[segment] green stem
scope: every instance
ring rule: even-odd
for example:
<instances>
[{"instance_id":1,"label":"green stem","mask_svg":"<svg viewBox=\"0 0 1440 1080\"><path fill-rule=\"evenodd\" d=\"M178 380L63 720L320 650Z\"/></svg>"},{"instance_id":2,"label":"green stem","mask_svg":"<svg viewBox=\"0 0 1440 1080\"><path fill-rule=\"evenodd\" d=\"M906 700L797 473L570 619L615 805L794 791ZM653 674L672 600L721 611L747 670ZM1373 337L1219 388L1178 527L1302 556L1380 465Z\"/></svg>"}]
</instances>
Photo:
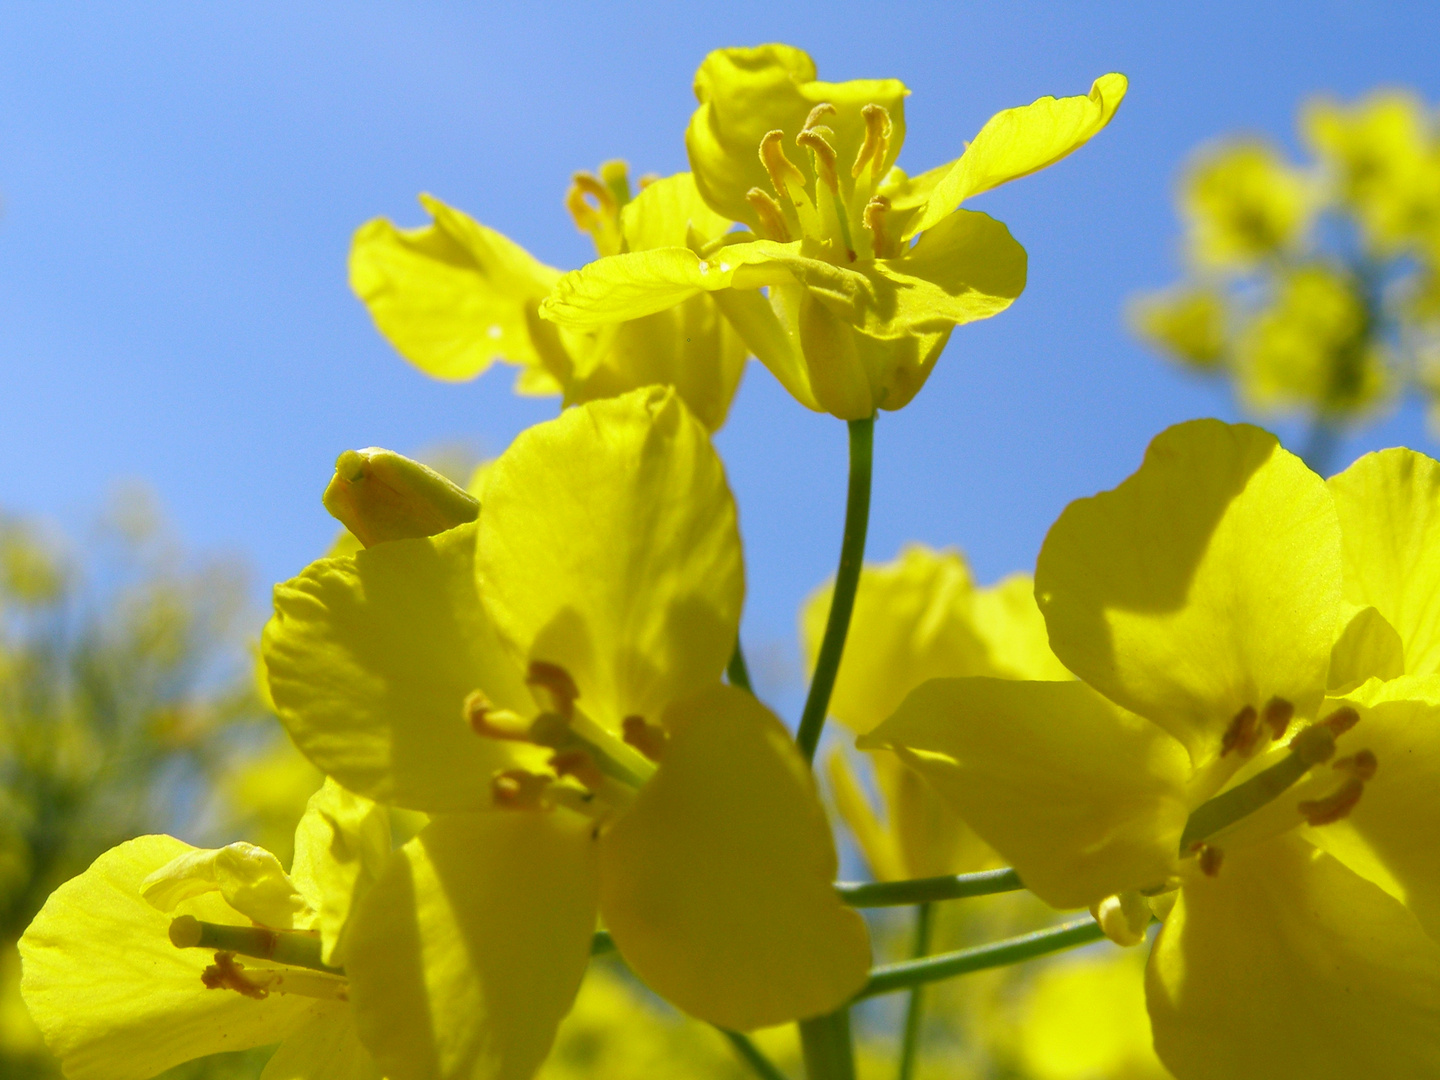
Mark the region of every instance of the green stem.
<instances>
[{"instance_id":1,"label":"green stem","mask_svg":"<svg viewBox=\"0 0 1440 1080\"><path fill-rule=\"evenodd\" d=\"M867 883L837 883L835 887L843 902L850 906L862 908L905 905L1018 891L1024 887L1016 871L1009 868L958 875L950 875L899 881Z\"/></svg>"},{"instance_id":2,"label":"green stem","mask_svg":"<svg viewBox=\"0 0 1440 1080\"><path fill-rule=\"evenodd\" d=\"M788 1080L785 1076L755 1045L749 1038L738 1032L720 1028L720 1032L729 1040L740 1056L762 1080Z\"/></svg>"},{"instance_id":3,"label":"green stem","mask_svg":"<svg viewBox=\"0 0 1440 1080\"><path fill-rule=\"evenodd\" d=\"M726 671L729 684L753 695L753 690L748 668L741 644L738 638Z\"/></svg>"},{"instance_id":4,"label":"green stem","mask_svg":"<svg viewBox=\"0 0 1440 1080\"><path fill-rule=\"evenodd\" d=\"M808 762L813 759L825 721L847 636L864 555L871 490L874 421L873 417L863 420L853 420L848 423L850 458L847 503L840 558L825 630L795 741Z\"/></svg>"},{"instance_id":5,"label":"green stem","mask_svg":"<svg viewBox=\"0 0 1440 1080\"><path fill-rule=\"evenodd\" d=\"M344 969L322 963L322 945L319 935L305 932L273 930L257 926L243 926L205 922L183 914L173 919L168 933L172 942L177 948L203 948L209 950L224 951L292 966L302 967L331 974L344 975Z\"/></svg>"},{"instance_id":6,"label":"green stem","mask_svg":"<svg viewBox=\"0 0 1440 1080\"><path fill-rule=\"evenodd\" d=\"M1086 917L1060 926L981 946L926 958L872 968L870 979L856 996L856 1001L976 971L1015 964L1036 957L1096 941L1105 935L1093 918Z\"/></svg>"},{"instance_id":7,"label":"green stem","mask_svg":"<svg viewBox=\"0 0 1440 1080\"><path fill-rule=\"evenodd\" d=\"M897 1080L911 1080L913 1073L920 1043L923 1009L923 985L917 984L911 988L904 1021L902 1046L897 1075ZM917 906L916 915L915 934L912 955L916 960L925 958L929 954L933 925L933 904L926 902Z\"/></svg>"},{"instance_id":8,"label":"green stem","mask_svg":"<svg viewBox=\"0 0 1440 1080\"><path fill-rule=\"evenodd\" d=\"M800 1022L799 1027L806 1073L810 1080L856 1080L853 1049L848 1008L842 1008L832 1013Z\"/></svg>"}]
</instances>

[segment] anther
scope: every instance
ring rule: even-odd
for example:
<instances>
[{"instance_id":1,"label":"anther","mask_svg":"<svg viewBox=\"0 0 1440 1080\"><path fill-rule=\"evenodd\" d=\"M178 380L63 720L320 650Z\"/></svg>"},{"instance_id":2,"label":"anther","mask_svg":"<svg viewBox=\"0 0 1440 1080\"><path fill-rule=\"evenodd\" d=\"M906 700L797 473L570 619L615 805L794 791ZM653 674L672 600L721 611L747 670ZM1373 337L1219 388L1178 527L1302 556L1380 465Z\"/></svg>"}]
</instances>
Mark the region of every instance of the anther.
<instances>
[{"instance_id":1,"label":"anther","mask_svg":"<svg viewBox=\"0 0 1440 1080\"><path fill-rule=\"evenodd\" d=\"M614 194L604 182L588 172L579 172L574 175L566 197L566 205L582 231L592 231L602 218L611 218L616 214L618 207ZM593 205L589 200L594 199Z\"/></svg>"},{"instance_id":2,"label":"anther","mask_svg":"<svg viewBox=\"0 0 1440 1080\"><path fill-rule=\"evenodd\" d=\"M797 145L810 150L813 156L817 174L831 192L838 196L839 189L836 152L823 133L827 129L807 128L796 137Z\"/></svg>"},{"instance_id":3,"label":"anther","mask_svg":"<svg viewBox=\"0 0 1440 1080\"><path fill-rule=\"evenodd\" d=\"M865 138L852 166L852 177L858 178L868 165L877 175L888 151L888 144L892 130L892 123L888 111L882 106L873 103L865 105L861 111L866 125Z\"/></svg>"},{"instance_id":4,"label":"anther","mask_svg":"<svg viewBox=\"0 0 1440 1080\"><path fill-rule=\"evenodd\" d=\"M786 156L783 146L784 134L781 130L772 130L762 137L759 148L759 156L769 175L777 195L782 199L787 199L799 205L799 201L790 190L791 185L802 195L806 184L805 174Z\"/></svg>"},{"instance_id":5,"label":"anther","mask_svg":"<svg viewBox=\"0 0 1440 1080\"><path fill-rule=\"evenodd\" d=\"M629 184L628 167L624 160L612 159L602 163L599 169L600 177L618 208L629 202L632 198Z\"/></svg>"},{"instance_id":6,"label":"anther","mask_svg":"<svg viewBox=\"0 0 1440 1080\"><path fill-rule=\"evenodd\" d=\"M491 787L493 806L506 809L523 810L543 809L546 791L551 782L549 777L519 769L510 769L498 773L492 778Z\"/></svg>"},{"instance_id":7,"label":"anther","mask_svg":"<svg viewBox=\"0 0 1440 1080\"><path fill-rule=\"evenodd\" d=\"M1265 706L1263 717L1264 722L1271 730L1271 741L1277 741L1284 737L1294 716L1294 707L1292 703L1274 696Z\"/></svg>"},{"instance_id":8,"label":"anther","mask_svg":"<svg viewBox=\"0 0 1440 1080\"><path fill-rule=\"evenodd\" d=\"M782 208L774 198L759 188L751 188L746 195L746 200L755 211L765 238L783 243L790 242L792 238L788 227L784 219Z\"/></svg>"},{"instance_id":9,"label":"anther","mask_svg":"<svg viewBox=\"0 0 1440 1080\"><path fill-rule=\"evenodd\" d=\"M1370 781L1374 776L1378 768L1378 761L1371 750L1365 749L1345 758L1335 761L1331 767L1336 770L1341 770L1362 781Z\"/></svg>"},{"instance_id":10,"label":"anther","mask_svg":"<svg viewBox=\"0 0 1440 1080\"><path fill-rule=\"evenodd\" d=\"M1341 706L1320 722L1337 736L1345 733L1355 726L1361 719L1356 709L1349 706Z\"/></svg>"},{"instance_id":11,"label":"anther","mask_svg":"<svg viewBox=\"0 0 1440 1080\"><path fill-rule=\"evenodd\" d=\"M818 126L823 118L830 115L835 115L837 111L834 105L828 102L822 102L813 107L809 113L802 127L802 131L807 131Z\"/></svg>"},{"instance_id":12,"label":"anther","mask_svg":"<svg viewBox=\"0 0 1440 1080\"><path fill-rule=\"evenodd\" d=\"M528 742L532 740L532 721L510 710L496 708L482 691L474 690L466 697L462 711L467 722L476 734L501 740Z\"/></svg>"},{"instance_id":13,"label":"anther","mask_svg":"<svg viewBox=\"0 0 1440 1080\"><path fill-rule=\"evenodd\" d=\"M1202 873L1209 877L1217 876L1222 865L1224 856L1222 850L1216 846L1202 841L1198 841L1191 845L1191 850L1197 857L1197 864Z\"/></svg>"},{"instance_id":14,"label":"anther","mask_svg":"<svg viewBox=\"0 0 1440 1080\"><path fill-rule=\"evenodd\" d=\"M1346 779L1336 791L1321 799L1303 801L1296 805L1299 812L1311 826L1322 826L1339 821L1347 817L1358 803L1364 791L1364 780L1352 775Z\"/></svg>"},{"instance_id":15,"label":"anther","mask_svg":"<svg viewBox=\"0 0 1440 1080\"><path fill-rule=\"evenodd\" d=\"M575 749L555 752L548 763L558 776L570 776L592 791L597 791L604 785L605 777L590 755L584 750Z\"/></svg>"},{"instance_id":16,"label":"anther","mask_svg":"<svg viewBox=\"0 0 1440 1080\"><path fill-rule=\"evenodd\" d=\"M531 660L525 681L534 690L539 690L549 696L551 710L568 721L574 717L574 702L580 696L578 688L569 673L561 665L539 660Z\"/></svg>"},{"instance_id":17,"label":"anther","mask_svg":"<svg viewBox=\"0 0 1440 1080\"><path fill-rule=\"evenodd\" d=\"M1235 715L1222 737L1221 757L1225 757L1234 750L1247 755L1257 741L1259 731L1258 724L1258 715L1253 706L1247 704Z\"/></svg>"},{"instance_id":18,"label":"anther","mask_svg":"<svg viewBox=\"0 0 1440 1080\"><path fill-rule=\"evenodd\" d=\"M865 226L872 233L872 247L876 258L888 258L891 254L889 243L884 230L884 219L891 206L890 200L883 196L875 196L865 206L863 216Z\"/></svg>"},{"instance_id":19,"label":"anther","mask_svg":"<svg viewBox=\"0 0 1440 1080\"><path fill-rule=\"evenodd\" d=\"M658 762L662 759L668 739L668 735L663 728L648 723L643 717L633 715L625 717L622 723L623 740L653 762Z\"/></svg>"},{"instance_id":20,"label":"anther","mask_svg":"<svg viewBox=\"0 0 1440 1080\"><path fill-rule=\"evenodd\" d=\"M244 974L244 966L235 961L235 952L219 951L214 954L215 963L205 968L201 975L202 984L208 989L229 989L256 1000L262 1000L268 997L274 979L273 975L253 979Z\"/></svg>"}]
</instances>

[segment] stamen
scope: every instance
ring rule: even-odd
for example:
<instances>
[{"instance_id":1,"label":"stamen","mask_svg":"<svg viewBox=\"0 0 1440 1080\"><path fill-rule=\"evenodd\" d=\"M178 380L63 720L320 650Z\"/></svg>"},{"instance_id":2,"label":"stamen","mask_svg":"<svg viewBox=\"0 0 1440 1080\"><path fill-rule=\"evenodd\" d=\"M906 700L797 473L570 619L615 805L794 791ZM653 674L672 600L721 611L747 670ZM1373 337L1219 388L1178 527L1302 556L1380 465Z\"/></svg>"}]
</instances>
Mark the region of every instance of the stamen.
<instances>
[{"instance_id":1,"label":"stamen","mask_svg":"<svg viewBox=\"0 0 1440 1080\"><path fill-rule=\"evenodd\" d=\"M762 138L759 148L759 156L769 175L776 193L781 199L793 202L798 208L806 185L806 179L802 171L786 156L783 146L784 133L778 129L769 132Z\"/></svg>"},{"instance_id":2,"label":"stamen","mask_svg":"<svg viewBox=\"0 0 1440 1080\"><path fill-rule=\"evenodd\" d=\"M557 775L572 777L592 791L597 791L604 785L605 777L591 756L584 750L576 749L555 752L550 759L550 765Z\"/></svg>"},{"instance_id":3,"label":"stamen","mask_svg":"<svg viewBox=\"0 0 1440 1080\"><path fill-rule=\"evenodd\" d=\"M1349 706L1342 706L1334 711L1320 723L1338 736L1345 733L1355 726L1361 720L1357 710Z\"/></svg>"},{"instance_id":4,"label":"stamen","mask_svg":"<svg viewBox=\"0 0 1440 1080\"><path fill-rule=\"evenodd\" d=\"M658 762L662 759L668 740L668 734L661 726L649 724L642 716L633 715L625 717L622 723L623 740L653 762Z\"/></svg>"},{"instance_id":5,"label":"stamen","mask_svg":"<svg viewBox=\"0 0 1440 1080\"><path fill-rule=\"evenodd\" d=\"M779 203L771 196L759 188L751 188L746 195L746 199L755 211L760 221L761 230L766 239L787 243L791 241L792 237Z\"/></svg>"},{"instance_id":6,"label":"stamen","mask_svg":"<svg viewBox=\"0 0 1440 1080\"><path fill-rule=\"evenodd\" d=\"M603 162L599 169L600 177L618 207L622 207L632 199L629 183L628 167L625 161L616 159Z\"/></svg>"},{"instance_id":7,"label":"stamen","mask_svg":"<svg viewBox=\"0 0 1440 1080\"><path fill-rule=\"evenodd\" d=\"M568 721L574 718L574 701L580 697L578 688L569 673L559 665L543 661L531 660L525 681L531 688L549 694L551 710Z\"/></svg>"},{"instance_id":8,"label":"stamen","mask_svg":"<svg viewBox=\"0 0 1440 1080\"><path fill-rule=\"evenodd\" d=\"M837 111L834 105L828 102L823 102L813 107L802 127L802 131L807 131L818 126L823 118L829 115L835 115Z\"/></svg>"},{"instance_id":9,"label":"stamen","mask_svg":"<svg viewBox=\"0 0 1440 1080\"><path fill-rule=\"evenodd\" d=\"M482 691L477 689L466 696L462 709L463 715L474 732L481 736L508 741L531 742L533 721L510 710L496 708Z\"/></svg>"},{"instance_id":10,"label":"stamen","mask_svg":"<svg viewBox=\"0 0 1440 1080\"><path fill-rule=\"evenodd\" d=\"M1277 741L1284 737L1288 729L1294 714L1294 704L1274 696L1265 707L1263 718L1266 725L1270 727L1272 741Z\"/></svg>"},{"instance_id":11,"label":"stamen","mask_svg":"<svg viewBox=\"0 0 1440 1080\"><path fill-rule=\"evenodd\" d=\"M1352 775L1336 791L1321 799L1301 801L1296 807L1310 826L1321 826L1334 823L1347 817L1360 800L1364 789L1364 781Z\"/></svg>"},{"instance_id":12,"label":"stamen","mask_svg":"<svg viewBox=\"0 0 1440 1080\"><path fill-rule=\"evenodd\" d=\"M1234 717L1222 737L1221 752L1222 759L1234 750L1246 755L1253 749L1258 737L1258 715L1253 706L1247 704Z\"/></svg>"},{"instance_id":13,"label":"stamen","mask_svg":"<svg viewBox=\"0 0 1440 1080\"><path fill-rule=\"evenodd\" d=\"M865 105L861 110L866 126L865 140L852 165L852 177L858 178L868 165L877 179L888 150L888 144L892 130L892 123L888 111L882 106L873 103Z\"/></svg>"},{"instance_id":14,"label":"stamen","mask_svg":"<svg viewBox=\"0 0 1440 1080\"><path fill-rule=\"evenodd\" d=\"M872 247L876 258L889 258L892 253L884 228L885 217L891 206L890 200L883 196L875 196L866 204L863 215L864 224L872 235Z\"/></svg>"},{"instance_id":15,"label":"stamen","mask_svg":"<svg viewBox=\"0 0 1440 1080\"><path fill-rule=\"evenodd\" d=\"M833 194L839 195L839 186L837 168L837 156L833 147L824 135L826 128L806 128L796 138L797 145L811 151L815 163L816 173Z\"/></svg>"},{"instance_id":16,"label":"stamen","mask_svg":"<svg viewBox=\"0 0 1440 1080\"><path fill-rule=\"evenodd\" d=\"M514 810L546 810L545 796L551 781L550 777L520 769L512 769L499 772L491 780L492 803L498 808Z\"/></svg>"},{"instance_id":17,"label":"stamen","mask_svg":"<svg viewBox=\"0 0 1440 1080\"><path fill-rule=\"evenodd\" d=\"M1364 749L1349 757L1338 760L1333 763L1332 768L1343 771L1362 781L1370 781L1374 776L1378 768L1378 762L1372 751Z\"/></svg>"},{"instance_id":18,"label":"stamen","mask_svg":"<svg viewBox=\"0 0 1440 1080\"><path fill-rule=\"evenodd\" d=\"M1223 852L1220 848L1202 841L1198 841L1191 845L1191 851L1197 855L1197 864L1202 873L1212 878L1217 876L1223 862Z\"/></svg>"},{"instance_id":19,"label":"stamen","mask_svg":"<svg viewBox=\"0 0 1440 1080\"><path fill-rule=\"evenodd\" d=\"M658 173L649 172L641 175L638 180L638 186L642 191L662 178Z\"/></svg>"},{"instance_id":20,"label":"stamen","mask_svg":"<svg viewBox=\"0 0 1440 1080\"><path fill-rule=\"evenodd\" d=\"M565 203L579 230L592 236L599 255L619 254L622 245L618 224L619 204L614 193L608 185L590 173L580 172L573 175L571 185L566 194Z\"/></svg>"},{"instance_id":21,"label":"stamen","mask_svg":"<svg viewBox=\"0 0 1440 1080\"><path fill-rule=\"evenodd\" d=\"M215 963L205 968L201 976L202 983L208 989L229 989L256 1000L262 1000L268 997L275 978L271 972L254 979L244 973L244 966L235 961L235 952L219 951L214 954Z\"/></svg>"}]
</instances>

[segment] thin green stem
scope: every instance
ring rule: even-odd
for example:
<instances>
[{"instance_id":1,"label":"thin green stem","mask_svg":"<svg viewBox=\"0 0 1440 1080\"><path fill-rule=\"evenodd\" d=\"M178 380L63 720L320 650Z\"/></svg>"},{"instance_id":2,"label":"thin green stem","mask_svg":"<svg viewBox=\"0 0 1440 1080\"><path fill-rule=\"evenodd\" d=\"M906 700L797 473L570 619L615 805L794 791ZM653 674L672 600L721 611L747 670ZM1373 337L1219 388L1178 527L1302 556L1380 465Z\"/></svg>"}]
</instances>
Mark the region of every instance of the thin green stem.
<instances>
[{"instance_id":1,"label":"thin green stem","mask_svg":"<svg viewBox=\"0 0 1440 1080\"><path fill-rule=\"evenodd\" d=\"M825 721L847 636L864 556L871 491L874 421L873 417L863 420L853 420L848 423L850 460L846 511L840 558L825 630L798 730L796 741L807 762L813 759Z\"/></svg>"},{"instance_id":2,"label":"thin green stem","mask_svg":"<svg viewBox=\"0 0 1440 1080\"><path fill-rule=\"evenodd\" d=\"M1015 964L1029 959L1096 941L1104 936L1098 924L1089 917L1052 928L981 946L926 958L872 968L870 979L856 996L856 1001L976 971Z\"/></svg>"},{"instance_id":3,"label":"thin green stem","mask_svg":"<svg viewBox=\"0 0 1440 1080\"><path fill-rule=\"evenodd\" d=\"M749 1038L738 1032L720 1028L720 1032L729 1040L740 1056L762 1080L788 1080L785 1076L755 1045Z\"/></svg>"},{"instance_id":4,"label":"thin green stem","mask_svg":"<svg viewBox=\"0 0 1440 1080\"><path fill-rule=\"evenodd\" d=\"M752 694L754 693L746 661L740 641L737 636L737 641L726 671L729 684Z\"/></svg>"},{"instance_id":5,"label":"thin green stem","mask_svg":"<svg viewBox=\"0 0 1440 1080\"><path fill-rule=\"evenodd\" d=\"M1016 871L1009 868L958 875L952 875L888 882L860 883L837 883L835 887L843 902L850 906L862 908L905 905L1018 891L1024 887Z\"/></svg>"},{"instance_id":6,"label":"thin green stem","mask_svg":"<svg viewBox=\"0 0 1440 1080\"><path fill-rule=\"evenodd\" d=\"M799 1027L806 1073L810 1080L856 1080L849 1012L848 1008L842 1008L832 1013L800 1022Z\"/></svg>"},{"instance_id":7,"label":"thin green stem","mask_svg":"<svg viewBox=\"0 0 1440 1080\"><path fill-rule=\"evenodd\" d=\"M896 1080L911 1080L919 1050L923 1013L923 985L917 984L911 988L905 1016L901 1051ZM926 902L919 905L916 911L915 935L912 952L912 957L918 960L927 957L930 948L933 926L933 904Z\"/></svg>"}]
</instances>

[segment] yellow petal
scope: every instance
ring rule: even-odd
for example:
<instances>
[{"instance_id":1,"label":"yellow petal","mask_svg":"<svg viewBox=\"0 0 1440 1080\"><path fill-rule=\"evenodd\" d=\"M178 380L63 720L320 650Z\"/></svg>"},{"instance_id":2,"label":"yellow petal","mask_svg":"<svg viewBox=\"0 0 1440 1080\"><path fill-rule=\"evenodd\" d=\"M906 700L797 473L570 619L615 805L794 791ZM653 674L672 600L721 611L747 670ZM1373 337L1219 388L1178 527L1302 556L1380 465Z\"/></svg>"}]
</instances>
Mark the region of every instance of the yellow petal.
<instances>
[{"instance_id":1,"label":"yellow petal","mask_svg":"<svg viewBox=\"0 0 1440 1080\"><path fill-rule=\"evenodd\" d=\"M278 859L270 852L246 842L236 842L219 849L195 849L184 852L146 877L141 885L141 895L160 912L173 913L182 901L210 892L218 892L230 906L261 925L276 929L309 928L315 913L284 871Z\"/></svg>"},{"instance_id":2,"label":"yellow petal","mask_svg":"<svg viewBox=\"0 0 1440 1080\"><path fill-rule=\"evenodd\" d=\"M1198 767L1219 755L1223 735L1242 708L1262 710L1274 696L1291 703L1301 717L1312 716L1320 704L1341 601L1340 535L1333 502L1322 481L1260 428L1203 420L1172 426L1153 440L1140 469L1116 489L1072 503L1051 528L1037 561L1036 594L1049 627L1051 647L1067 667L1117 703L1154 721L1187 745Z\"/></svg>"},{"instance_id":3,"label":"yellow petal","mask_svg":"<svg viewBox=\"0 0 1440 1080\"><path fill-rule=\"evenodd\" d=\"M973 599L973 618L977 631L986 643L996 674L1006 677L1044 681L1066 680L1074 677L1050 649L1046 624L1035 599L1033 579L1028 574L1018 573L1009 576L993 585L976 589Z\"/></svg>"},{"instance_id":4,"label":"yellow petal","mask_svg":"<svg viewBox=\"0 0 1440 1080\"><path fill-rule=\"evenodd\" d=\"M998 856L958 815L948 800L923 776L890 754L870 755L877 785L883 795L890 827L894 834L905 878L913 878L972 872L1001 865Z\"/></svg>"},{"instance_id":5,"label":"yellow petal","mask_svg":"<svg viewBox=\"0 0 1440 1080\"><path fill-rule=\"evenodd\" d=\"M1343 699L1358 709L1361 721L1341 739L1337 756L1344 757L1365 749L1374 754L1378 767L1373 778L1367 782L1359 802L1343 822L1305 830L1309 838L1355 871L1388 891L1407 906L1434 939L1440 942L1440 859L1436 858L1435 838L1440 834L1440 720L1440 678L1407 676L1387 682L1373 681ZM1325 789L1339 787L1340 777L1329 780L1321 768L1318 779Z\"/></svg>"},{"instance_id":6,"label":"yellow petal","mask_svg":"<svg viewBox=\"0 0 1440 1080\"><path fill-rule=\"evenodd\" d=\"M1180 836L1189 812L1184 790L1191 770L1183 747L1152 724L1119 708L1080 682L1027 682L979 677L931 680L909 695L896 714L858 742L863 749L891 749L928 779L967 824L1018 870L1028 888L1056 908L1082 908L1114 893L1160 885L1174 872Z\"/></svg>"},{"instance_id":7,"label":"yellow petal","mask_svg":"<svg viewBox=\"0 0 1440 1080\"><path fill-rule=\"evenodd\" d=\"M864 982L870 960L868 937L860 915L842 905L832 888L837 865L833 842L809 772L784 727L750 694L721 686L673 705L664 720L672 735L657 773L641 790L635 805L601 836L601 911L624 958L648 985L685 1011L723 1027L746 1030L827 1012L844 1003Z\"/></svg>"},{"instance_id":8,"label":"yellow petal","mask_svg":"<svg viewBox=\"0 0 1440 1080\"><path fill-rule=\"evenodd\" d=\"M347 948L352 1003L360 1036L390 1080L528 1080L546 1055L559 1022L573 1000L587 964L595 917L595 849L589 820L562 810L553 812L501 811L438 817L394 855L358 909Z\"/></svg>"},{"instance_id":9,"label":"yellow petal","mask_svg":"<svg viewBox=\"0 0 1440 1080\"><path fill-rule=\"evenodd\" d=\"M295 834L295 851L291 876L316 912L315 926L322 938L322 961L335 966L344 966L342 939L352 909L372 886L392 848L389 815L385 808L354 794L327 777L322 788L311 797Z\"/></svg>"},{"instance_id":10,"label":"yellow petal","mask_svg":"<svg viewBox=\"0 0 1440 1080\"><path fill-rule=\"evenodd\" d=\"M594 720L618 730L625 716L658 717L667 702L718 680L734 648L745 586L734 502L707 433L671 391L654 387L576 408L522 434L496 464L487 481L485 518L476 557L480 588L495 624L522 661L541 660L565 667L580 689L580 707Z\"/></svg>"},{"instance_id":11,"label":"yellow petal","mask_svg":"<svg viewBox=\"0 0 1440 1080\"><path fill-rule=\"evenodd\" d=\"M882 825L870 798L853 772L849 754L841 747L835 747L825 761L832 805L849 830L873 877L878 880L901 880L911 877L901 858L895 833Z\"/></svg>"},{"instance_id":12,"label":"yellow petal","mask_svg":"<svg viewBox=\"0 0 1440 1080\"><path fill-rule=\"evenodd\" d=\"M539 262L512 241L426 194L420 200L435 221L428 227L402 231L385 219L374 219L356 231L350 254L350 286L367 305L378 328L407 360L434 378L462 382L483 373L496 358L524 366L539 366L542 361L531 339L528 320L560 272Z\"/></svg>"},{"instance_id":13,"label":"yellow petal","mask_svg":"<svg viewBox=\"0 0 1440 1080\"><path fill-rule=\"evenodd\" d=\"M22 994L50 1049L61 1061L70 1080L145 1080L170 1067L205 1055L278 1042L314 1011L315 1000L276 993L258 1001L231 991L205 989L200 974L214 959L208 950L175 948L167 937L171 918L141 898L141 882L151 873L194 848L168 836L144 836L104 853L87 871L56 889L21 939ZM224 903L216 892L183 901L178 910L207 921L249 926L249 920Z\"/></svg>"},{"instance_id":14,"label":"yellow petal","mask_svg":"<svg viewBox=\"0 0 1440 1080\"><path fill-rule=\"evenodd\" d=\"M317 1010L313 1017L295 1030L278 1048L267 1064L258 1080L382 1080L380 1070L359 1040L351 1010L347 1005L329 1005Z\"/></svg>"},{"instance_id":15,"label":"yellow petal","mask_svg":"<svg viewBox=\"0 0 1440 1080\"><path fill-rule=\"evenodd\" d=\"M1399 634L1404 646L1407 674L1440 674L1440 605L1434 601L1440 594L1440 463L1408 449L1390 449L1366 455L1329 481L1341 523L1347 598L1356 604L1374 606Z\"/></svg>"},{"instance_id":16,"label":"yellow petal","mask_svg":"<svg viewBox=\"0 0 1440 1080\"><path fill-rule=\"evenodd\" d=\"M1179 1080L1262 1077L1268 1080L1315 1080L1320 1077L1420 1077L1440 1074L1440 945L1426 937L1410 914L1397 902L1332 859L1292 836L1227 854L1217 876L1197 878L1185 886L1154 947L1147 979L1147 993L1157 1053Z\"/></svg>"},{"instance_id":17,"label":"yellow petal","mask_svg":"<svg viewBox=\"0 0 1440 1080\"><path fill-rule=\"evenodd\" d=\"M1404 645L1395 629L1374 607L1357 608L1349 604L1352 610L1348 617L1342 617L1343 628L1332 649L1327 685L1330 694L1336 695L1349 692L1372 678L1393 679L1404 674Z\"/></svg>"},{"instance_id":18,"label":"yellow petal","mask_svg":"<svg viewBox=\"0 0 1440 1080\"><path fill-rule=\"evenodd\" d=\"M275 610L262 643L277 713L300 749L317 765L352 790L375 799L427 812L488 806L488 780L494 770L514 764L517 745L477 737L465 723L461 709L469 692L480 688L501 708L530 707L519 670L501 647L476 593L473 565L476 525L466 525L432 538L389 542L347 558L319 560L296 578L275 588Z\"/></svg>"},{"instance_id":19,"label":"yellow petal","mask_svg":"<svg viewBox=\"0 0 1440 1080\"><path fill-rule=\"evenodd\" d=\"M665 247L686 247L694 237L706 242L719 237L730 228L730 221L708 207L701 197L692 174L685 172L657 180L649 184L620 210L621 229L629 251L637 251Z\"/></svg>"},{"instance_id":20,"label":"yellow petal","mask_svg":"<svg viewBox=\"0 0 1440 1080\"><path fill-rule=\"evenodd\" d=\"M1029 105L1005 110L991 117L947 175L936 185L923 214L907 232L908 236L933 227L969 197L1047 167L1072 153L1105 127L1113 117L1129 86L1125 76L1113 73L1095 80L1088 95L1064 98L1042 97Z\"/></svg>"}]
</instances>

